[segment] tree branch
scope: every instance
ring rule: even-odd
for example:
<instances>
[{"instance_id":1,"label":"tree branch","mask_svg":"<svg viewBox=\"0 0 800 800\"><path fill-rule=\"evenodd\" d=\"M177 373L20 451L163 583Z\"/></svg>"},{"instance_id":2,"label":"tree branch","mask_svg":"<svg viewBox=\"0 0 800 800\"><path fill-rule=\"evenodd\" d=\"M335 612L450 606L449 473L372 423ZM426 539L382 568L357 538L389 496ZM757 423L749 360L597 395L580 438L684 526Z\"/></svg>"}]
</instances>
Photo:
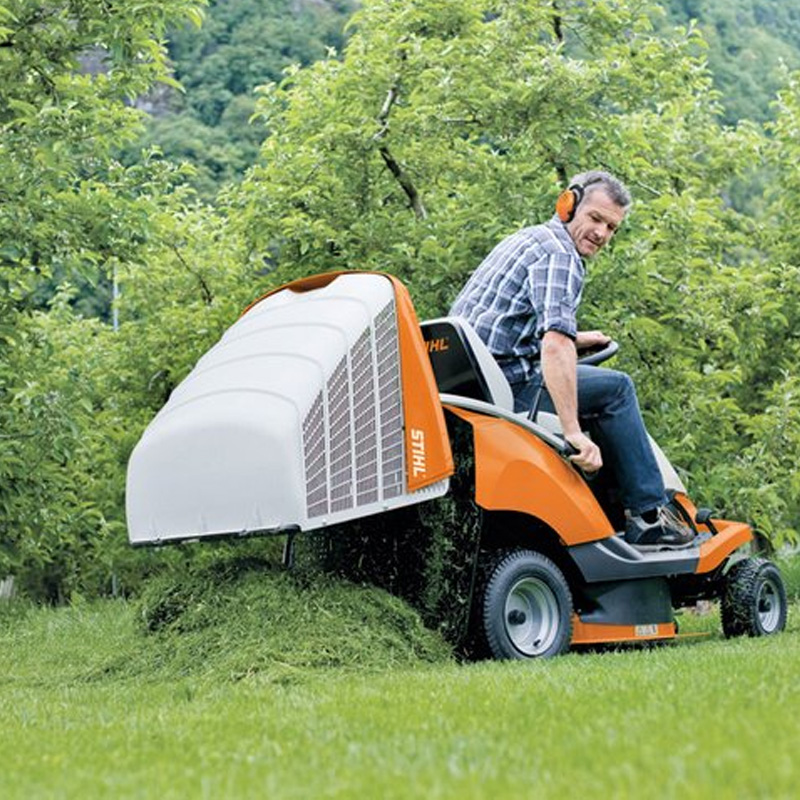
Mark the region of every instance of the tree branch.
<instances>
[{"instance_id":1,"label":"tree branch","mask_svg":"<svg viewBox=\"0 0 800 800\"><path fill-rule=\"evenodd\" d=\"M383 105L378 115L377 120L381 125L380 130L375 134L374 139L379 140L385 137L388 132L388 118L392 108L396 101L399 93L399 76L395 76L394 82L388 91Z\"/></svg>"},{"instance_id":2,"label":"tree branch","mask_svg":"<svg viewBox=\"0 0 800 800\"><path fill-rule=\"evenodd\" d=\"M379 151L387 167L394 176L406 194L410 204L417 218L423 220L427 218L427 213L417 189L401 166L394 158L386 146L379 147Z\"/></svg>"},{"instance_id":3,"label":"tree branch","mask_svg":"<svg viewBox=\"0 0 800 800\"><path fill-rule=\"evenodd\" d=\"M213 301L213 295L208 285L203 276L191 268L183 257L177 246L173 244L171 248L175 254L178 260L188 273L194 277L198 281L204 301L206 305L211 305Z\"/></svg>"},{"instance_id":4,"label":"tree branch","mask_svg":"<svg viewBox=\"0 0 800 800\"><path fill-rule=\"evenodd\" d=\"M562 18L559 12L557 0L553 0L552 5L551 3L554 12L553 17L553 29L556 40L563 43L564 39L562 23Z\"/></svg>"},{"instance_id":5,"label":"tree branch","mask_svg":"<svg viewBox=\"0 0 800 800\"><path fill-rule=\"evenodd\" d=\"M398 182L408 198L410 206L418 219L423 220L427 218L427 213L419 192L402 166L394 157L386 144L380 143L379 151L387 167ZM377 142L383 142L389 130L389 117L392 109L396 102L399 95L399 74L389 89L382 107L377 117L380 127L372 139Z\"/></svg>"}]
</instances>

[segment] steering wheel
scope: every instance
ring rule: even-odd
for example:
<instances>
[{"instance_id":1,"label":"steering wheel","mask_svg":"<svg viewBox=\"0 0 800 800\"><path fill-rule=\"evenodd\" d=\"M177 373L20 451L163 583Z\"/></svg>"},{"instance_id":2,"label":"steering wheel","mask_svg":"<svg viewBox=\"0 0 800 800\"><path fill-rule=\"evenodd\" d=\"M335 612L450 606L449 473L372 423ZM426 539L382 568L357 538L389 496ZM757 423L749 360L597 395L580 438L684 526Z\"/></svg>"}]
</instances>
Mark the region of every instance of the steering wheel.
<instances>
[{"instance_id":1,"label":"steering wheel","mask_svg":"<svg viewBox=\"0 0 800 800\"><path fill-rule=\"evenodd\" d=\"M619 344L614 340L609 340L606 344L598 345L579 351L578 356L577 363L587 365L597 365L607 360L615 355L619 349Z\"/></svg>"}]
</instances>

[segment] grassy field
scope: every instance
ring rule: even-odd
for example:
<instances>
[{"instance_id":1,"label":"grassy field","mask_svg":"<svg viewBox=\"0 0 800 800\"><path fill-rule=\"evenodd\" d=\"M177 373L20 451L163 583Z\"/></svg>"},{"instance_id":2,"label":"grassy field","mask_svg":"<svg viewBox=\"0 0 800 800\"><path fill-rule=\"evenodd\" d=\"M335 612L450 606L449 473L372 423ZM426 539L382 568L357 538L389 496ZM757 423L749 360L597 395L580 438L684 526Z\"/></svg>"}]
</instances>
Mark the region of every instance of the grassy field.
<instances>
[{"instance_id":1,"label":"grassy field","mask_svg":"<svg viewBox=\"0 0 800 800\"><path fill-rule=\"evenodd\" d=\"M259 609L247 608L228 627L213 618L197 624L206 601L197 600L192 623L177 629L146 632L141 623L142 606L117 601L63 609L5 608L0 615L0 798L439 798L659 797L692 798L795 798L800 782L800 609L794 601L786 634L770 638L725 641L717 632L716 615L682 617L682 630L714 631L709 637L654 648L571 654L548 662L457 664L439 644L425 637L390 599L355 588L343 594L310 593L308 617L299 621L311 639L331 621L319 617L325 608L338 620L324 656L314 661L301 643L282 645L286 656L256 651L246 620ZM197 648L202 633L220 627L213 647ZM376 607L387 602L387 615L356 612L361 603ZM247 658L235 657L237 629ZM270 625L262 618L261 639L270 641Z\"/></svg>"}]
</instances>

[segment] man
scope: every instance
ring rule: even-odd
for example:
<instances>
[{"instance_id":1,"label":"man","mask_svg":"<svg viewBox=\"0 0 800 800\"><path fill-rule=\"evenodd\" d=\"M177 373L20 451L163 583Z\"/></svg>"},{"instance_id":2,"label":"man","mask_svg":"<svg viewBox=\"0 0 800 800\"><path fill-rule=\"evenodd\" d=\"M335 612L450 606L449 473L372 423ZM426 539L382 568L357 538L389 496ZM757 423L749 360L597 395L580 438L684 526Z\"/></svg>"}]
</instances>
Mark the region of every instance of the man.
<instances>
[{"instance_id":1,"label":"man","mask_svg":"<svg viewBox=\"0 0 800 800\"><path fill-rule=\"evenodd\" d=\"M600 331L578 332L576 319L585 277L584 259L591 258L610 241L628 212L632 198L623 183L605 171L592 171L573 177L568 189L559 197L554 217L547 223L523 229L503 240L473 273L449 313L467 319L491 350L512 386L517 411L527 411L543 380L542 408L557 412L565 439L578 451L570 459L586 472L598 471L605 461L613 473L626 509L626 540L638 546L681 547L692 541L692 533L669 507L662 478L643 423L633 383L626 374L608 369L577 364L577 351L611 341ZM582 432L579 419L591 427L592 440Z\"/></svg>"}]
</instances>

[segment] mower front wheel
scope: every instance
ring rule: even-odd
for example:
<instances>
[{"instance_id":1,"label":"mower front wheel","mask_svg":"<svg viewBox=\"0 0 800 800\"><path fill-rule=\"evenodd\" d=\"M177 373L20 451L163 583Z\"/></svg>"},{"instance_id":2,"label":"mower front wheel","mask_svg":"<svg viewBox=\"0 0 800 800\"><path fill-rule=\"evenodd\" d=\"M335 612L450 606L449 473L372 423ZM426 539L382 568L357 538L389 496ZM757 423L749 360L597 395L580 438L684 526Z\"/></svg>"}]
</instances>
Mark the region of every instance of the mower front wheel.
<instances>
[{"instance_id":1,"label":"mower front wheel","mask_svg":"<svg viewBox=\"0 0 800 800\"><path fill-rule=\"evenodd\" d=\"M785 588L779 569L771 562L762 558L746 558L734 564L725 577L725 583L721 603L721 618L723 631L726 637L743 636L762 636L777 633L785 628L787 613L787 601Z\"/></svg>"},{"instance_id":2,"label":"mower front wheel","mask_svg":"<svg viewBox=\"0 0 800 800\"><path fill-rule=\"evenodd\" d=\"M487 583L483 600L483 629L489 649L494 657L500 659L525 659L556 656L567 650L571 641L572 627L572 599L569 587L561 571L550 559L535 551L518 549L504 557L493 570Z\"/></svg>"}]
</instances>

